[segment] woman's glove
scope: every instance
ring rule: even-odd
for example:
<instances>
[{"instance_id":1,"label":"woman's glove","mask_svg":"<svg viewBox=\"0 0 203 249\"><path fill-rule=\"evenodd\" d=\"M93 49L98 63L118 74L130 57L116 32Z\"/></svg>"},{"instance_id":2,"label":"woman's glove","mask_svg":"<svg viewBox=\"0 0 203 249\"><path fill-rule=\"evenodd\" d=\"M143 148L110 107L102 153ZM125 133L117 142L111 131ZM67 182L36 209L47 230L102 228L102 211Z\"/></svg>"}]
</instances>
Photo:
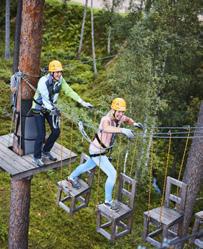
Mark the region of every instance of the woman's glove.
<instances>
[{"instance_id":1,"label":"woman's glove","mask_svg":"<svg viewBox=\"0 0 203 249\"><path fill-rule=\"evenodd\" d=\"M121 128L121 133L128 137L129 139L133 139L135 137L133 133L130 129L125 128Z\"/></svg>"},{"instance_id":2,"label":"woman's glove","mask_svg":"<svg viewBox=\"0 0 203 249\"><path fill-rule=\"evenodd\" d=\"M136 123L136 122L132 125L135 127L143 130L144 129L144 125L143 127L142 123Z\"/></svg>"}]
</instances>

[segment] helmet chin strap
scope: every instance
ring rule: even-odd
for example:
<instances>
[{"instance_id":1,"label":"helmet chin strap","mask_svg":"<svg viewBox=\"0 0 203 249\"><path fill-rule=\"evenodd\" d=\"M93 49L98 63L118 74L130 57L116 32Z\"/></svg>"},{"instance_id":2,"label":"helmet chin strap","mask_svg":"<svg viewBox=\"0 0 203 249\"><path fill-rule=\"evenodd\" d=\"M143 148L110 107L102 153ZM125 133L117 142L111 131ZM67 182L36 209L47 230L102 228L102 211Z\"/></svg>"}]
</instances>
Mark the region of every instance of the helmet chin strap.
<instances>
[{"instance_id":1,"label":"helmet chin strap","mask_svg":"<svg viewBox=\"0 0 203 249\"><path fill-rule=\"evenodd\" d=\"M114 109L113 116L117 124L118 121L119 123L119 121L116 117L115 115L117 111L115 110Z\"/></svg>"},{"instance_id":2,"label":"helmet chin strap","mask_svg":"<svg viewBox=\"0 0 203 249\"><path fill-rule=\"evenodd\" d=\"M54 80L55 80L54 76L54 72L51 72L51 75Z\"/></svg>"},{"instance_id":3,"label":"helmet chin strap","mask_svg":"<svg viewBox=\"0 0 203 249\"><path fill-rule=\"evenodd\" d=\"M113 110L113 116L115 120L116 126L117 127L119 123L119 121L116 117L115 115L117 111L115 110Z\"/></svg>"},{"instance_id":4,"label":"helmet chin strap","mask_svg":"<svg viewBox=\"0 0 203 249\"><path fill-rule=\"evenodd\" d=\"M54 77L54 72L52 72L51 75L53 79L53 80L57 81L60 81L60 79L58 80ZM61 79L61 76L60 77Z\"/></svg>"},{"instance_id":5,"label":"helmet chin strap","mask_svg":"<svg viewBox=\"0 0 203 249\"><path fill-rule=\"evenodd\" d=\"M115 113L116 115L116 110L114 110L113 115L113 116L116 120Z\"/></svg>"}]
</instances>

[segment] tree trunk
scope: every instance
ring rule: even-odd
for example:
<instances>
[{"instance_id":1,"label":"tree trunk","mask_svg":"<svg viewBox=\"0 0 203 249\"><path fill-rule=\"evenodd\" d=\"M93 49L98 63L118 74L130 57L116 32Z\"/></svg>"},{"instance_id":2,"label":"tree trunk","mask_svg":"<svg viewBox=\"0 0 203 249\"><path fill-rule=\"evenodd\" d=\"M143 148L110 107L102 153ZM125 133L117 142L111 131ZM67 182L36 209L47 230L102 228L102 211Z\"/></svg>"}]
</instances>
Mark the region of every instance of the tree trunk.
<instances>
[{"instance_id":1,"label":"tree trunk","mask_svg":"<svg viewBox=\"0 0 203 249\"><path fill-rule=\"evenodd\" d=\"M28 81L22 80L21 81L18 92L17 103L17 112L19 113L16 119L15 132L18 136L14 136L13 145L13 149L16 153L20 155L24 154L26 145L25 143L24 134L25 129L29 129L30 128L25 126L26 116L30 109L32 104L32 99L34 92L27 83L28 82L35 87L39 78L40 66L40 58L42 38L42 26L43 12L44 0L35 0L31 1L27 0L23 0L22 13L22 20L20 41L19 64L19 69L25 76Z\"/></svg>"},{"instance_id":2,"label":"tree trunk","mask_svg":"<svg viewBox=\"0 0 203 249\"><path fill-rule=\"evenodd\" d=\"M97 75L96 59L95 50L94 35L94 21L93 6L93 0L91 0L91 27L92 43L92 51L93 61L94 77L98 76Z\"/></svg>"},{"instance_id":3,"label":"tree trunk","mask_svg":"<svg viewBox=\"0 0 203 249\"><path fill-rule=\"evenodd\" d=\"M31 85L36 86L38 80L39 72L42 35L42 21L44 0L35 0L31 1L27 0L23 0L22 11L22 19L21 32L20 47L19 70L23 72L27 80ZM31 180L25 179L17 181L11 180L11 192L10 215L9 242L9 249L27 249L28 247L29 214L30 200L30 192ZM20 118L20 124L18 128L16 123L16 131L18 132L20 139L14 135L13 146L13 150L20 155L22 152L22 142L25 129L31 129L30 127L26 127L25 118L23 121L22 117L25 117L31 106L32 98L34 93L28 85L25 80L21 80L17 100L17 111L21 114L17 117Z\"/></svg>"},{"instance_id":4,"label":"tree trunk","mask_svg":"<svg viewBox=\"0 0 203 249\"><path fill-rule=\"evenodd\" d=\"M112 4L110 12L109 24L108 31L107 46L107 52L109 56L111 52L111 40L112 26L112 22L113 20L115 7L116 7L123 1L121 0L122 1L117 1L113 0L112 3Z\"/></svg>"},{"instance_id":5,"label":"tree trunk","mask_svg":"<svg viewBox=\"0 0 203 249\"><path fill-rule=\"evenodd\" d=\"M17 12L16 17L15 34L15 40L14 51L13 68L13 73L17 72L18 71L19 57L20 40L21 27L21 23L22 7L22 0L18 0Z\"/></svg>"},{"instance_id":6,"label":"tree trunk","mask_svg":"<svg viewBox=\"0 0 203 249\"><path fill-rule=\"evenodd\" d=\"M11 179L11 188L10 209L10 215L9 236L9 249L27 249L28 247L28 239L29 223L29 219L30 197L30 192L31 180L29 179L25 179L17 181Z\"/></svg>"},{"instance_id":7,"label":"tree trunk","mask_svg":"<svg viewBox=\"0 0 203 249\"><path fill-rule=\"evenodd\" d=\"M193 208L195 204L196 199L202 183L203 183L203 140L202 138L198 138L198 136L202 136L202 131L201 127L203 127L203 103L202 101L200 108L198 119L195 132L194 134L195 138L193 138L192 144L190 149L183 180L188 186L188 190L186 202L184 215L184 219L182 231L183 235L186 235L190 224L193 213Z\"/></svg>"},{"instance_id":8,"label":"tree trunk","mask_svg":"<svg viewBox=\"0 0 203 249\"><path fill-rule=\"evenodd\" d=\"M5 21L5 58L7 61L10 57L10 0L6 0L6 6Z\"/></svg>"},{"instance_id":9,"label":"tree trunk","mask_svg":"<svg viewBox=\"0 0 203 249\"><path fill-rule=\"evenodd\" d=\"M32 85L36 87L39 78L40 68L40 59L42 40L42 30L43 12L44 0L35 0L31 1L27 0L23 0L22 19L21 32L20 47L19 68L23 73L27 74L27 78L31 81ZM24 80L22 83L22 99L32 99L33 95L33 92L29 86L28 86Z\"/></svg>"},{"instance_id":10,"label":"tree trunk","mask_svg":"<svg viewBox=\"0 0 203 249\"><path fill-rule=\"evenodd\" d=\"M83 43L84 31L85 27L86 17L87 10L88 0L85 0L85 3L83 15L82 25L81 29L80 40L79 48L77 53L77 57L79 60L80 56L82 49Z\"/></svg>"},{"instance_id":11,"label":"tree trunk","mask_svg":"<svg viewBox=\"0 0 203 249\"><path fill-rule=\"evenodd\" d=\"M108 29L108 34L107 47L107 54L110 55L111 51L111 32L112 28L110 25Z\"/></svg>"}]
</instances>

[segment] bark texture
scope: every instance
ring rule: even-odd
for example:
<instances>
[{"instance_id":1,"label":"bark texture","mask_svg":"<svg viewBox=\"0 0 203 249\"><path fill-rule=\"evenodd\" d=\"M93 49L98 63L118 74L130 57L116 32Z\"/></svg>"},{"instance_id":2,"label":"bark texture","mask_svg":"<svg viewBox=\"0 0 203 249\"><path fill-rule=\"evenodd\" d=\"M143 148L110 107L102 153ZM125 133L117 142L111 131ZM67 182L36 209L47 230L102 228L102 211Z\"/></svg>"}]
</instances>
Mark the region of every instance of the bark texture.
<instances>
[{"instance_id":1,"label":"bark texture","mask_svg":"<svg viewBox=\"0 0 203 249\"><path fill-rule=\"evenodd\" d=\"M190 150L184 174L183 181L184 182L188 185L188 189L186 201L185 211L184 215L183 230L182 228L183 235L186 235L192 218L194 205L195 205L196 199L202 185L203 181L203 144L202 131L201 127L203 127L203 103L202 101L200 108L198 119L196 126L197 127L195 131L194 136Z\"/></svg>"},{"instance_id":2,"label":"bark texture","mask_svg":"<svg viewBox=\"0 0 203 249\"><path fill-rule=\"evenodd\" d=\"M10 214L9 235L9 249L27 249L28 247L28 241L29 219L30 197L30 192L31 180L25 179L17 181L11 180L11 188L10 209Z\"/></svg>"}]
</instances>

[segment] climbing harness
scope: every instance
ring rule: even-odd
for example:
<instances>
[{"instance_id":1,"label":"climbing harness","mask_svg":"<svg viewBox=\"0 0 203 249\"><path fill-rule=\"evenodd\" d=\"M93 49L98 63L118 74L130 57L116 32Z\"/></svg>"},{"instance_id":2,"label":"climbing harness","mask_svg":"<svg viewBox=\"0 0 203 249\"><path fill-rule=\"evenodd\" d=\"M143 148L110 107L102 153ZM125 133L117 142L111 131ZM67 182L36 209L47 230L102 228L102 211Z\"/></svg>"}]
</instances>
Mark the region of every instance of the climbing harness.
<instances>
[{"instance_id":1,"label":"climbing harness","mask_svg":"<svg viewBox=\"0 0 203 249\"><path fill-rule=\"evenodd\" d=\"M52 121L53 127L54 129L58 129L60 126L60 116L58 115L52 115Z\"/></svg>"},{"instance_id":2,"label":"climbing harness","mask_svg":"<svg viewBox=\"0 0 203 249\"><path fill-rule=\"evenodd\" d=\"M113 147L113 145L108 147L105 146L100 139L97 133L95 133L95 137L93 138L96 138L99 143L105 151L100 153L91 154L90 157L95 157L103 155L106 155ZM89 143L93 142L92 141L88 135L87 134L84 128L84 125L82 121L78 121L78 126L79 130L82 135L86 140Z\"/></svg>"},{"instance_id":3,"label":"climbing harness","mask_svg":"<svg viewBox=\"0 0 203 249\"><path fill-rule=\"evenodd\" d=\"M87 142L91 143L91 140L85 131L83 122L82 121L78 121L78 126L79 130L82 135L86 140Z\"/></svg>"},{"instance_id":4,"label":"climbing harness","mask_svg":"<svg viewBox=\"0 0 203 249\"><path fill-rule=\"evenodd\" d=\"M21 77L30 88L35 92L39 91L36 89L38 88L36 88L31 84L27 78L25 77L28 75L22 72L20 72ZM49 100L51 99L47 99L46 96L45 97L42 93L41 96L47 101L49 101L53 108L57 108L55 104L51 101ZM33 101L37 104L42 106L42 110L43 109L43 105L41 105L38 101L33 98Z\"/></svg>"},{"instance_id":5,"label":"climbing harness","mask_svg":"<svg viewBox=\"0 0 203 249\"><path fill-rule=\"evenodd\" d=\"M21 78L21 72L19 71L20 72L16 72L11 78L11 87L15 87L16 88L16 92L12 94L12 100L11 98L12 103L11 104L14 110L15 111L16 111L17 101L18 89L20 84Z\"/></svg>"}]
</instances>

